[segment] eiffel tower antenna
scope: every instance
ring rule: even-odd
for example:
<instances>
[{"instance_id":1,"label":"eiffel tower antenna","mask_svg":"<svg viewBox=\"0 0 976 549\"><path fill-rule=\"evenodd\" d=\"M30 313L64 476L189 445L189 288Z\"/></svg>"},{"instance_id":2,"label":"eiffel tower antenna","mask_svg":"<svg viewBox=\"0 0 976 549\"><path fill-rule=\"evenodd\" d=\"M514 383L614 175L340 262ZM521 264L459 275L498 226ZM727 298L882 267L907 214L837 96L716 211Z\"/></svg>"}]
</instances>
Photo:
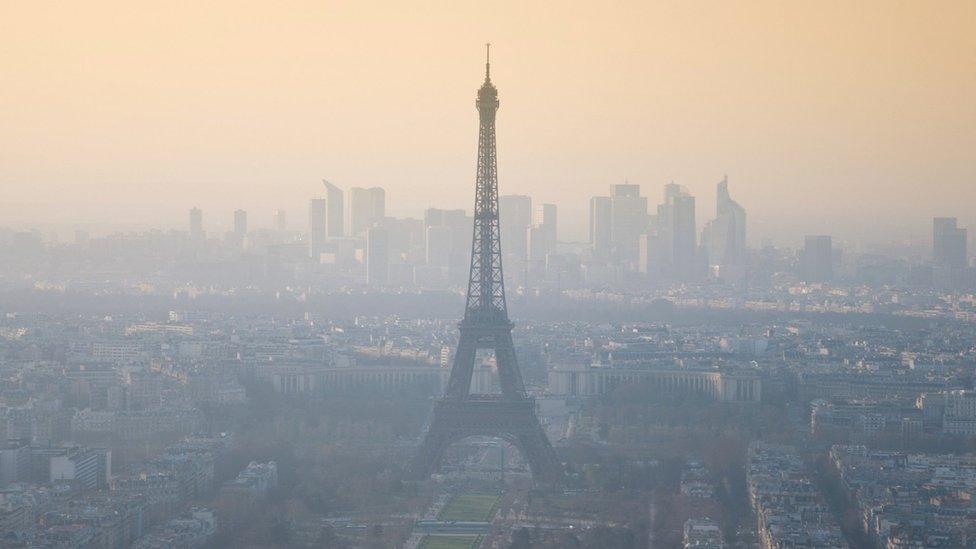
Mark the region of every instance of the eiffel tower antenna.
<instances>
[{"instance_id":1,"label":"eiffel tower antenna","mask_svg":"<svg viewBox=\"0 0 976 549\"><path fill-rule=\"evenodd\" d=\"M504 439L516 445L529 465L536 480L559 481L562 477L562 468L537 416L534 399L528 396L517 364L506 303L499 226L498 193L495 120L499 104L497 90L490 80L490 44L486 44L486 79L477 94L476 106L479 113L479 136L471 258L464 316L460 324L460 337L445 395L436 401L431 422L414 466L415 476L425 478L435 471L447 446L462 439L473 436L491 436ZM471 383L477 350L494 350L501 395L471 394Z\"/></svg>"}]
</instances>

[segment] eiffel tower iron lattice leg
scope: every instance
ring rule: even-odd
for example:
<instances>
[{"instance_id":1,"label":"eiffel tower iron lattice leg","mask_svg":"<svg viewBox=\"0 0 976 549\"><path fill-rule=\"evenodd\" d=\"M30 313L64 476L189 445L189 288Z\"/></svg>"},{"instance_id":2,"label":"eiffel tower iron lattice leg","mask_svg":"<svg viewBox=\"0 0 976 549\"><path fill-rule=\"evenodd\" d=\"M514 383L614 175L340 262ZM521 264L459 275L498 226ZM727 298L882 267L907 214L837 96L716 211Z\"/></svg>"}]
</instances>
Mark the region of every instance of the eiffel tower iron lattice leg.
<instances>
[{"instance_id":1,"label":"eiffel tower iron lattice leg","mask_svg":"<svg viewBox=\"0 0 976 549\"><path fill-rule=\"evenodd\" d=\"M487 436L500 438L514 445L528 463L537 482L558 481L562 476L560 464L535 413L535 403L533 399L514 401L478 396L462 402L446 398L436 401L433 418L415 465L415 472L419 478L425 478L436 471L445 450L450 444L471 436Z\"/></svg>"},{"instance_id":2,"label":"eiffel tower iron lattice leg","mask_svg":"<svg viewBox=\"0 0 976 549\"><path fill-rule=\"evenodd\" d=\"M460 327L460 337L445 395L436 401L431 421L412 470L417 478L426 478L436 470L446 449L450 444L471 436L487 436L501 438L515 445L529 465L536 481L558 482L563 474L561 465L536 414L534 398L527 396L518 366L511 335L512 325L508 318L502 267L498 209L497 168L495 141L495 117L499 104L496 89L490 80L490 64L486 62L486 76L476 102L480 120L472 251L465 311ZM501 395L479 395L470 393L471 380L478 349L494 350Z\"/></svg>"}]
</instances>

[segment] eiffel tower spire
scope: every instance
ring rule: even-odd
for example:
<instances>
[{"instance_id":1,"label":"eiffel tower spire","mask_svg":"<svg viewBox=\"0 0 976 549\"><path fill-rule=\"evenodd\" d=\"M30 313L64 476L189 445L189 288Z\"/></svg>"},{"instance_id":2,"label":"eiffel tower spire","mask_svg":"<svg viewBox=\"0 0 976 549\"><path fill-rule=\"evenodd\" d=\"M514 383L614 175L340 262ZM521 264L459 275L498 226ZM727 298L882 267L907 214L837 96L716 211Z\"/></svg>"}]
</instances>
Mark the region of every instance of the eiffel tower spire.
<instances>
[{"instance_id":1,"label":"eiffel tower spire","mask_svg":"<svg viewBox=\"0 0 976 549\"><path fill-rule=\"evenodd\" d=\"M477 95L476 106L479 113L479 137L471 259L464 316L460 324L460 337L445 395L435 403L432 419L413 470L421 478L435 471L445 448L450 444L469 436L494 436L510 441L517 446L537 479L557 480L562 477L561 467L536 414L534 399L527 396L516 358L505 298L499 225L495 119L499 104L497 91L490 79L490 46L486 46L486 78ZM494 350L501 395L477 395L470 392L477 350Z\"/></svg>"},{"instance_id":2,"label":"eiffel tower spire","mask_svg":"<svg viewBox=\"0 0 976 549\"><path fill-rule=\"evenodd\" d=\"M490 82L490 43L486 43L486 82Z\"/></svg>"},{"instance_id":3,"label":"eiffel tower spire","mask_svg":"<svg viewBox=\"0 0 976 549\"><path fill-rule=\"evenodd\" d=\"M474 211L474 227L472 253L469 275L465 320L508 320L505 296L499 233L497 165L495 134L495 119L499 104L497 90L490 80L490 61L486 61L486 78L477 95L476 106L479 113L479 135L476 177L476 195Z\"/></svg>"}]
</instances>

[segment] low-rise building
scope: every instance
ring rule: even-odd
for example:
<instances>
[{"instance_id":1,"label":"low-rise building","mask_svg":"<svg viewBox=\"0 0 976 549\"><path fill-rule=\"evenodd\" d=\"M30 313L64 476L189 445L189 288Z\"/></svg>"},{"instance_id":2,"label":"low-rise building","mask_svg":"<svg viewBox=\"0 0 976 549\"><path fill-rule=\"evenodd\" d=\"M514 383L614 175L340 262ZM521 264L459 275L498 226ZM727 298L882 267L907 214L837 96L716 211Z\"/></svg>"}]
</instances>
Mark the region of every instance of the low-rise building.
<instances>
[{"instance_id":1,"label":"low-rise building","mask_svg":"<svg viewBox=\"0 0 976 549\"><path fill-rule=\"evenodd\" d=\"M701 518L691 518L686 521L683 528L683 547L686 549L724 549L725 545L723 540L721 531L717 523L708 517Z\"/></svg>"}]
</instances>

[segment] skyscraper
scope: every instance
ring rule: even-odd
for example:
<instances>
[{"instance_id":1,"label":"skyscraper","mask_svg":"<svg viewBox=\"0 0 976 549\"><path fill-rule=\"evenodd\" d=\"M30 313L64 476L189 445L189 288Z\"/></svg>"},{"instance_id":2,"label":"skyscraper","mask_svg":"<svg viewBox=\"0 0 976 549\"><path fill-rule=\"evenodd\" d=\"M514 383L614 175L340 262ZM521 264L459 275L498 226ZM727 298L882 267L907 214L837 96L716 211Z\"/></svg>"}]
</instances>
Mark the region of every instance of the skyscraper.
<instances>
[{"instance_id":1,"label":"skyscraper","mask_svg":"<svg viewBox=\"0 0 976 549\"><path fill-rule=\"evenodd\" d=\"M611 239L612 201L610 197L599 196L590 198L589 207L589 241L595 258L602 259L609 259L611 250Z\"/></svg>"},{"instance_id":2,"label":"skyscraper","mask_svg":"<svg viewBox=\"0 0 976 549\"><path fill-rule=\"evenodd\" d=\"M279 231L284 231L287 226L286 211L282 209L275 209L273 215L273 221L275 228Z\"/></svg>"},{"instance_id":3,"label":"skyscraper","mask_svg":"<svg viewBox=\"0 0 976 549\"><path fill-rule=\"evenodd\" d=\"M695 199L685 188L670 182L664 189L664 202L658 206L654 226L649 234L652 238L646 244L655 250L653 254L647 253L643 255L648 258L655 256L657 261L654 272L684 280L694 279L699 273L699 265L697 249L697 233L695 211Z\"/></svg>"},{"instance_id":4,"label":"skyscraper","mask_svg":"<svg viewBox=\"0 0 976 549\"><path fill-rule=\"evenodd\" d=\"M427 266L445 268L449 266L450 262L453 243L453 236L454 232L450 227L443 225L436 225L426 227L425 250L425 258Z\"/></svg>"},{"instance_id":5,"label":"skyscraper","mask_svg":"<svg viewBox=\"0 0 976 549\"><path fill-rule=\"evenodd\" d=\"M203 214L202 210L196 207L194 207L189 210L189 226L190 238L196 240L200 240L204 238L203 223Z\"/></svg>"},{"instance_id":6,"label":"skyscraper","mask_svg":"<svg viewBox=\"0 0 976 549\"><path fill-rule=\"evenodd\" d=\"M665 242L660 233L656 228L650 228L647 233L641 235L639 241L638 253L639 255L637 268L640 273L648 276L654 279L660 278L671 266L670 259L665 259L671 257L670 252L665 253L665 246L670 245L670 241Z\"/></svg>"},{"instance_id":7,"label":"skyscraper","mask_svg":"<svg viewBox=\"0 0 976 549\"><path fill-rule=\"evenodd\" d=\"M957 227L957 218L933 218L933 259L935 263L942 266L956 268L965 267L967 263L967 229Z\"/></svg>"},{"instance_id":8,"label":"skyscraper","mask_svg":"<svg viewBox=\"0 0 976 549\"><path fill-rule=\"evenodd\" d=\"M309 200L308 217L308 233L309 251L310 257L317 261L323 249L326 238L327 216L327 199L314 198Z\"/></svg>"},{"instance_id":9,"label":"skyscraper","mask_svg":"<svg viewBox=\"0 0 976 549\"><path fill-rule=\"evenodd\" d=\"M557 208L555 204L541 204L534 209L534 224L542 229L545 248L545 254L551 253L555 253L557 241Z\"/></svg>"},{"instance_id":10,"label":"skyscraper","mask_svg":"<svg viewBox=\"0 0 976 549\"><path fill-rule=\"evenodd\" d=\"M388 253L392 259L419 259L423 257L425 252L426 228L423 220L414 218L402 218L386 217L373 225L387 230L388 236Z\"/></svg>"},{"instance_id":11,"label":"skyscraper","mask_svg":"<svg viewBox=\"0 0 976 549\"><path fill-rule=\"evenodd\" d=\"M385 217L385 190L379 187L363 188L355 187L350 189L350 236L362 236L368 228Z\"/></svg>"},{"instance_id":12,"label":"skyscraper","mask_svg":"<svg viewBox=\"0 0 976 549\"><path fill-rule=\"evenodd\" d=\"M326 199L325 238L336 238L344 236L344 195L342 190L328 181L323 179L323 184L326 189Z\"/></svg>"},{"instance_id":13,"label":"skyscraper","mask_svg":"<svg viewBox=\"0 0 976 549\"><path fill-rule=\"evenodd\" d=\"M234 229L233 233L236 238L242 241L246 235L247 231L247 211L238 208L234 213Z\"/></svg>"},{"instance_id":14,"label":"skyscraper","mask_svg":"<svg viewBox=\"0 0 976 549\"><path fill-rule=\"evenodd\" d=\"M498 198L500 233L502 239L505 243L505 247L502 251L507 257L522 259L527 258L527 242L526 237L528 228L532 223L532 204L530 196L520 195L503 195Z\"/></svg>"},{"instance_id":15,"label":"skyscraper","mask_svg":"<svg viewBox=\"0 0 976 549\"><path fill-rule=\"evenodd\" d=\"M742 265L746 263L746 213L744 208L729 196L727 177L717 184L716 218L708 223L703 231L703 244L707 250L709 263L713 265L725 266L732 265Z\"/></svg>"},{"instance_id":16,"label":"skyscraper","mask_svg":"<svg viewBox=\"0 0 976 549\"><path fill-rule=\"evenodd\" d=\"M614 259L626 265L635 266L638 258L638 243L639 237L645 230L647 219L647 198L640 196L640 186L626 183L611 185L611 232L612 254Z\"/></svg>"},{"instance_id":17,"label":"skyscraper","mask_svg":"<svg viewBox=\"0 0 976 549\"><path fill-rule=\"evenodd\" d=\"M531 261L536 262L541 262L545 260L546 256L550 251L548 240L548 236L542 225L534 224L526 229L527 254L526 258Z\"/></svg>"},{"instance_id":18,"label":"skyscraper","mask_svg":"<svg viewBox=\"0 0 976 549\"><path fill-rule=\"evenodd\" d=\"M470 220L464 209L456 209L448 210L436 208L429 208L425 210L424 219L425 226L429 227L434 226L445 226L463 229ZM469 240L468 235L465 235L465 240Z\"/></svg>"},{"instance_id":19,"label":"skyscraper","mask_svg":"<svg viewBox=\"0 0 976 549\"><path fill-rule=\"evenodd\" d=\"M425 211L424 222L425 226L428 230L427 235L437 240L432 247L429 241L425 244L427 253L428 264L434 266L447 266L460 278L465 275L466 262L470 254L472 219L463 209L446 210L435 208L429 208ZM431 264L429 260L439 261L439 247L449 243L450 249L446 265ZM432 237L430 229L435 229Z\"/></svg>"},{"instance_id":20,"label":"skyscraper","mask_svg":"<svg viewBox=\"0 0 976 549\"><path fill-rule=\"evenodd\" d=\"M804 247L800 254L800 277L807 282L829 282L833 276L833 253L831 236L825 235L809 235L805 237Z\"/></svg>"},{"instance_id":21,"label":"skyscraper","mask_svg":"<svg viewBox=\"0 0 976 549\"><path fill-rule=\"evenodd\" d=\"M368 227L366 231L366 248L365 252L366 274L366 283L371 286L382 286L388 284L390 251L389 246L389 233L387 229L378 227Z\"/></svg>"},{"instance_id":22,"label":"skyscraper","mask_svg":"<svg viewBox=\"0 0 976 549\"><path fill-rule=\"evenodd\" d=\"M226 235L227 242L233 246L239 248L244 248L245 240L247 233L247 211L240 209L236 209L233 214L233 230Z\"/></svg>"},{"instance_id":23,"label":"skyscraper","mask_svg":"<svg viewBox=\"0 0 976 549\"><path fill-rule=\"evenodd\" d=\"M695 198L685 191L673 197L673 256L675 273L681 280L688 280L697 276L697 233L695 213Z\"/></svg>"}]
</instances>

